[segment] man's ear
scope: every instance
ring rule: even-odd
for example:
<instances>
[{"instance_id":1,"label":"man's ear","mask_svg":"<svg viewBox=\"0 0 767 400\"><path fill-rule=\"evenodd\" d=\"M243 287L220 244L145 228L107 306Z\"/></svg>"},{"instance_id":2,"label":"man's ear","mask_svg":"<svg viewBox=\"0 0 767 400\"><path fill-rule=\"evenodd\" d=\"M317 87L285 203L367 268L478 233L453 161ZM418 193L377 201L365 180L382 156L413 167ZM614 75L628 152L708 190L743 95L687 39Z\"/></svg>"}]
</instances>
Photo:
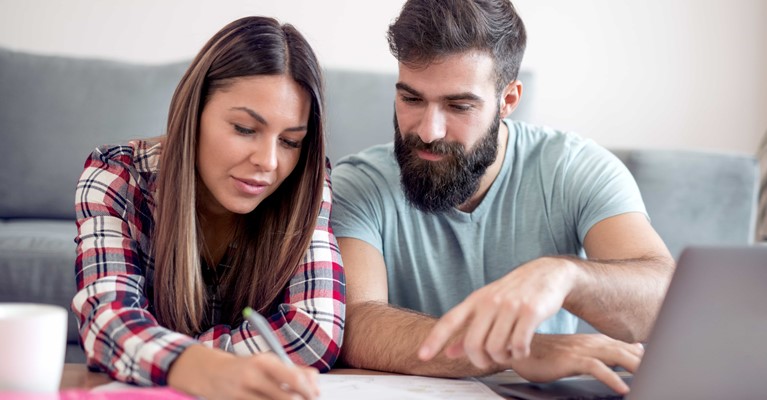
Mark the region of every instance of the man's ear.
<instances>
[{"instance_id":1,"label":"man's ear","mask_svg":"<svg viewBox=\"0 0 767 400\"><path fill-rule=\"evenodd\" d=\"M517 79L509 83L502 91L500 99L501 100L500 107L500 116L502 119L507 117L515 110L521 99L523 86L521 81Z\"/></svg>"}]
</instances>

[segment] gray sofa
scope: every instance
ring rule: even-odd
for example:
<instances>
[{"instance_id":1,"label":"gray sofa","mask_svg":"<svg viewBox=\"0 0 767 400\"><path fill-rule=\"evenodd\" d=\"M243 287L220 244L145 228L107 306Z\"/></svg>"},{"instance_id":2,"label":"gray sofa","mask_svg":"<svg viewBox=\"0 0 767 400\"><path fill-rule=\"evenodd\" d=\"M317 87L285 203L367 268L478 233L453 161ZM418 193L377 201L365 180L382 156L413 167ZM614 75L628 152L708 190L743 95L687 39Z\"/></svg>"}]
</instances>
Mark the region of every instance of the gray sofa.
<instances>
[{"instance_id":1,"label":"gray sofa","mask_svg":"<svg viewBox=\"0 0 767 400\"><path fill-rule=\"evenodd\" d=\"M75 291L73 271L75 257L74 188L85 158L96 145L162 134L170 96L186 66L185 62L162 65L139 65L102 60L45 56L0 49L0 222L0 302L39 302L57 304L68 308ZM615 153L624 161L637 179L655 226L676 257L687 244L749 244L754 236L756 198L757 162L752 156L684 151L615 149ZM391 140L394 75L329 69L326 73L328 121L328 149L331 161L371 145ZM76 324L73 316L69 323L67 362L82 362L83 355L77 342ZM535 93L533 77L526 73L522 76L527 97ZM528 120L530 111L524 102L513 116L521 120Z\"/></svg>"}]
</instances>

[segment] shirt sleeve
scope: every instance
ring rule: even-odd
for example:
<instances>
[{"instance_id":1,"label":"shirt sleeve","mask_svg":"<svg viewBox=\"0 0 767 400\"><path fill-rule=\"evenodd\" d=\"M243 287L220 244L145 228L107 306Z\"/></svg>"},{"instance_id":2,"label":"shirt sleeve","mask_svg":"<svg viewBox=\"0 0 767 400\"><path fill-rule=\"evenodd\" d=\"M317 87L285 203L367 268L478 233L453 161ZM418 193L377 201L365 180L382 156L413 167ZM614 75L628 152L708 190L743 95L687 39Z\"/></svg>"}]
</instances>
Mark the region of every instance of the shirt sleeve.
<instances>
[{"instance_id":1,"label":"shirt sleeve","mask_svg":"<svg viewBox=\"0 0 767 400\"><path fill-rule=\"evenodd\" d=\"M570 154L564 163L564 171L561 175L563 179L565 188L563 192L567 194L565 201L572 212L571 218L575 221L579 240L583 243L588 232L597 223L607 218L625 213L634 212L642 213L649 219L637 184L630 172L618 158L606 149L587 139L583 144Z\"/></svg>"},{"instance_id":2,"label":"shirt sleeve","mask_svg":"<svg viewBox=\"0 0 767 400\"><path fill-rule=\"evenodd\" d=\"M371 245L383 254L383 240L382 233L383 210L391 210L395 208L394 204L384 199L392 197L388 191L391 186L398 187L399 182L389 183L379 171L357 156L352 156L339 162L333 172L334 189L334 208L331 218L331 224L337 237L359 239Z\"/></svg>"},{"instance_id":3,"label":"shirt sleeve","mask_svg":"<svg viewBox=\"0 0 767 400\"><path fill-rule=\"evenodd\" d=\"M89 366L99 368L116 380L148 386L167 384L167 371L174 360L190 345L196 343L195 339L161 327L148 309L149 302L145 293L145 268L148 258L140 245L151 219L135 170L130 168L132 155L131 147L98 148L88 159L76 189L76 207L78 235L75 239L77 246L75 274L78 291L73 299L71 307L77 319L81 341Z\"/></svg>"},{"instance_id":4,"label":"shirt sleeve","mask_svg":"<svg viewBox=\"0 0 767 400\"><path fill-rule=\"evenodd\" d=\"M329 222L331 212L332 196L330 177L330 165L328 161L326 170L320 214L311 242L295 275L291 278L283 299L283 303L278 306L276 313L267 317L277 337L292 360L298 364L312 366L323 372L331 368L339 354L342 341L345 318L345 280L339 248ZM239 326L230 328L226 325L218 325L199 335L198 339L207 346L219 348L238 354L245 355L267 351L268 347L262 337L254 330L250 330L248 322L244 322Z\"/></svg>"}]
</instances>

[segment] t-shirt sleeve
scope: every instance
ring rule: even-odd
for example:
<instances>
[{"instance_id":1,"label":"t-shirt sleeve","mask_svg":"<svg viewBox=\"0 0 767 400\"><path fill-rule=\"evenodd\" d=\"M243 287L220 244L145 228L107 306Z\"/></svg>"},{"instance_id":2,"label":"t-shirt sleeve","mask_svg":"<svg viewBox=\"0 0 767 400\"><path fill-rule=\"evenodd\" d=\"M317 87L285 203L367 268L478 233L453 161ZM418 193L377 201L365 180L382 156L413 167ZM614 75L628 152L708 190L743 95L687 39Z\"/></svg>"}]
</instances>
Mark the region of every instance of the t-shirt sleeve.
<instances>
[{"instance_id":1,"label":"t-shirt sleeve","mask_svg":"<svg viewBox=\"0 0 767 400\"><path fill-rule=\"evenodd\" d=\"M565 163L563 172L564 198L571 216L577 227L578 238L582 244L587 233L597 223L607 218L630 212L638 212L644 214L649 219L638 187L635 180L628 169L615 155L591 141L587 140L580 146L574 149L569 155Z\"/></svg>"},{"instance_id":2,"label":"t-shirt sleeve","mask_svg":"<svg viewBox=\"0 0 767 400\"><path fill-rule=\"evenodd\" d=\"M386 181L372 169L352 159L347 161L342 160L336 166L332 173L334 200L334 206L331 213L331 226L337 238L351 237L367 242L383 253L382 234L382 212L384 205L381 190L388 187Z\"/></svg>"}]
</instances>

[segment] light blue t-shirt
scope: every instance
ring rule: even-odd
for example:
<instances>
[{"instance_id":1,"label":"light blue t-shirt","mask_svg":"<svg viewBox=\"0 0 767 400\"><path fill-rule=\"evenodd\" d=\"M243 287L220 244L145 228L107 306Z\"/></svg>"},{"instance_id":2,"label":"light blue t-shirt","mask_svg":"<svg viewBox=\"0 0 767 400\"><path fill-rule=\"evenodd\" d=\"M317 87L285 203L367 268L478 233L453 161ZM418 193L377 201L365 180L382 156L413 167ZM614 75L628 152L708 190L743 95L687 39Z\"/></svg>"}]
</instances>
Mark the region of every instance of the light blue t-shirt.
<instances>
[{"instance_id":1,"label":"light blue t-shirt","mask_svg":"<svg viewBox=\"0 0 767 400\"><path fill-rule=\"evenodd\" d=\"M394 155L392 143L376 146L339 160L332 173L334 203L330 222L336 236L357 238L371 244L383 254L387 270L390 303L439 317L476 290L498 279L523 263L545 255L582 254L582 243L590 228L602 219L628 212L646 212L639 190L630 172L613 154L591 141L572 134L505 119L510 132L503 164L498 175L479 205L470 214L456 209L437 214L425 213L409 205L400 185L400 170ZM542 324L539 333L573 333L577 326L577 318L563 309Z\"/></svg>"}]
</instances>

